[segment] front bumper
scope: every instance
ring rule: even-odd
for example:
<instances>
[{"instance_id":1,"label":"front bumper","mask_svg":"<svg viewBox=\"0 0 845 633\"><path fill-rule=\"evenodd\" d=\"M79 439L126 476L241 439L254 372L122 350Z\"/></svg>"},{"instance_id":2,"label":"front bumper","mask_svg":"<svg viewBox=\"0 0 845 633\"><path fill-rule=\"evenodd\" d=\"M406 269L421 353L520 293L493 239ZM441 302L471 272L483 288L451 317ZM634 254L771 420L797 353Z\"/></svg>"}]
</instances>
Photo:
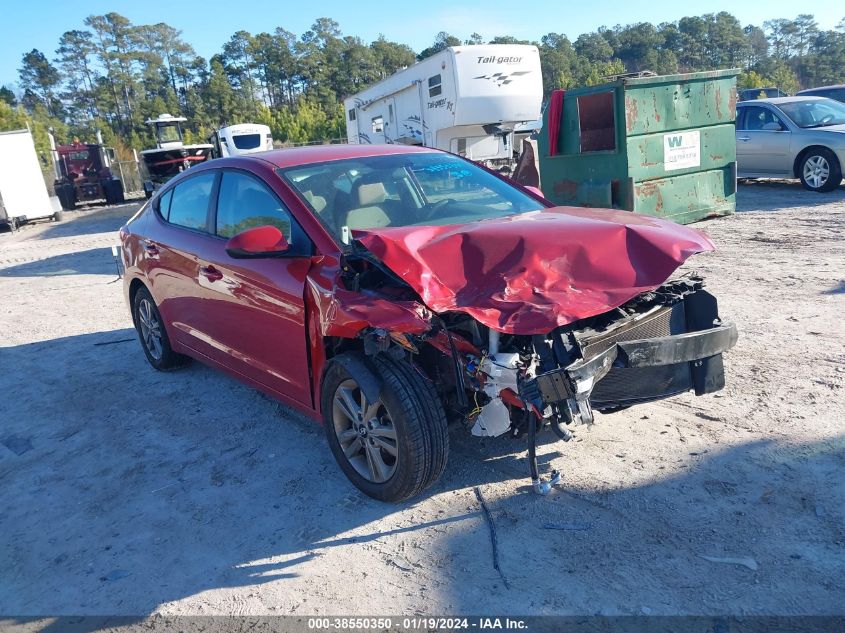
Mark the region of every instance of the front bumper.
<instances>
[{"instance_id":1,"label":"front bumper","mask_svg":"<svg viewBox=\"0 0 845 633\"><path fill-rule=\"evenodd\" d=\"M662 392L658 397L664 397L693 388L698 396L718 390L724 386L724 376L721 364L721 354L734 346L738 337L737 327L732 323L726 323L712 329L650 339L617 342L611 347L586 361L579 361L565 368L561 368L536 376L537 387L541 400L546 404L558 403L598 389L602 380L613 369L641 369L657 367L676 367L681 364L690 373L689 382L676 384L670 392ZM612 406L622 406L655 399L653 393L639 395L632 393L625 401L606 403ZM596 404L605 404L601 399Z\"/></svg>"},{"instance_id":2,"label":"front bumper","mask_svg":"<svg viewBox=\"0 0 845 633\"><path fill-rule=\"evenodd\" d=\"M738 334L735 324L720 322L715 298L700 288L674 303L622 321L618 326L601 331L572 332L582 354L578 358L562 363L558 357L558 367L543 372L522 386L529 401L545 405L559 405L561 409L575 414L580 409L582 419L591 419L591 409L611 410L660 399L692 390L698 395L715 392L723 388L725 383L722 353L736 345Z\"/></svg>"}]
</instances>

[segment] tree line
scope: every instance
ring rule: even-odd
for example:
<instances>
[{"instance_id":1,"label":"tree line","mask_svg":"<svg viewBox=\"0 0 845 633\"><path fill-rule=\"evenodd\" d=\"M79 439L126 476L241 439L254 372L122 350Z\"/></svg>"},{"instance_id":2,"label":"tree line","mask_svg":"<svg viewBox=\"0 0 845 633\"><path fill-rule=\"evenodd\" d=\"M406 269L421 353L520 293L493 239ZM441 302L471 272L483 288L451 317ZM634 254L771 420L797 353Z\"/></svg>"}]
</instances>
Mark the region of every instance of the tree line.
<instances>
[{"instance_id":1,"label":"tree line","mask_svg":"<svg viewBox=\"0 0 845 633\"><path fill-rule=\"evenodd\" d=\"M532 42L503 35L487 40L475 32L464 39L441 31L430 46L420 52L381 36L368 44L358 37L343 34L339 24L330 18L318 18L308 31L298 36L282 27L256 34L238 30L210 60L199 56L178 30L167 24L137 25L117 13L88 16L81 28L65 31L52 53L33 49L22 56L17 91L0 86L0 130L31 125L40 151L46 150L46 128L53 128L58 141L66 142L75 137L92 142L97 129L123 155L154 143L145 120L166 112L187 116L186 141L204 141L217 126L252 121L270 125L275 140L291 144L326 141L345 137L343 99L411 64L451 46L465 44L534 44L539 47L545 96L554 89L596 84L615 74L648 70L662 74L740 67L739 87L777 86L790 93L806 87L845 82L845 17L834 30L821 30L811 14L744 26L728 11L655 24L645 22L596 30L571 40L565 34L551 32Z\"/></svg>"}]
</instances>

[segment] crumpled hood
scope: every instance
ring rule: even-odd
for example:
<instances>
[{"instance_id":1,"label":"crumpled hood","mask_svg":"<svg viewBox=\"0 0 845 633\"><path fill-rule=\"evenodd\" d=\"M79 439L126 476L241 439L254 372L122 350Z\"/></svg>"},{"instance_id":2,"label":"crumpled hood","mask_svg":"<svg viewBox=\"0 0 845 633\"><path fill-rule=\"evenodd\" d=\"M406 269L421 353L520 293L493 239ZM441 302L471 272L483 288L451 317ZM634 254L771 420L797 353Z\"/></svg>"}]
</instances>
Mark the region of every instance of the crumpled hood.
<instances>
[{"instance_id":1,"label":"crumpled hood","mask_svg":"<svg viewBox=\"0 0 845 633\"><path fill-rule=\"evenodd\" d=\"M426 305L435 312L462 311L499 332L515 334L540 334L569 323L613 309L641 293L658 288L690 255L715 249L711 241L699 231L664 220L628 212L570 207L558 207L524 214L457 225L394 227L353 232L355 238L418 293Z\"/></svg>"}]
</instances>

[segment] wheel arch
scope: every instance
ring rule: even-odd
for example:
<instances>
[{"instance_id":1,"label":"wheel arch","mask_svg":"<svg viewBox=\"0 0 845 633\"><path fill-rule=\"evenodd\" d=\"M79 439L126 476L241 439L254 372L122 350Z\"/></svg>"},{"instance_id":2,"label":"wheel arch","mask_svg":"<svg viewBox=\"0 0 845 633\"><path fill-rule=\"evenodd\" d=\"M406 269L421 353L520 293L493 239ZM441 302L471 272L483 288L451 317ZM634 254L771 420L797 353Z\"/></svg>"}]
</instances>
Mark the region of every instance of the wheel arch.
<instances>
[{"instance_id":1,"label":"wheel arch","mask_svg":"<svg viewBox=\"0 0 845 633\"><path fill-rule=\"evenodd\" d=\"M324 355L319 366L314 374L315 404L319 413L322 407L322 400L323 384L327 370L333 361L340 359L342 363L348 362L341 357L354 357L356 353L363 363L370 371L374 371L371 365L373 356L366 354L364 341L360 338L351 338L324 336L322 340L322 348ZM431 356L443 355L442 351L429 344L426 344L420 348L419 353L409 354L405 352L406 360L423 376L429 381L436 385L436 371L430 361ZM392 349L388 354L393 355L398 350Z\"/></svg>"},{"instance_id":2,"label":"wheel arch","mask_svg":"<svg viewBox=\"0 0 845 633\"><path fill-rule=\"evenodd\" d=\"M346 338L330 336L323 336L323 347L325 351L325 355L327 361L343 353L358 351L363 352L363 341L359 338Z\"/></svg>"},{"instance_id":3,"label":"wheel arch","mask_svg":"<svg viewBox=\"0 0 845 633\"><path fill-rule=\"evenodd\" d=\"M137 293L142 287L146 288L146 286L140 278L136 277L131 280L129 287L128 293L128 297L131 314L132 314L133 322L135 321L135 314L134 305L135 297ZM146 289L149 291L149 288Z\"/></svg>"},{"instance_id":4,"label":"wheel arch","mask_svg":"<svg viewBox=\"0 0 845 633\"><path fill-rule=\"evenodd\" d=\"M333 363L338 363L357 376L359 385L369 400L374 401L379 398L382 386L380 378L362 351L357 350L352 346L344 351L333 354L326 362L321 379L321 384L325 377L326 370ZM327 395L321 389L321 396Z\"/></svg>"}]
</instances>

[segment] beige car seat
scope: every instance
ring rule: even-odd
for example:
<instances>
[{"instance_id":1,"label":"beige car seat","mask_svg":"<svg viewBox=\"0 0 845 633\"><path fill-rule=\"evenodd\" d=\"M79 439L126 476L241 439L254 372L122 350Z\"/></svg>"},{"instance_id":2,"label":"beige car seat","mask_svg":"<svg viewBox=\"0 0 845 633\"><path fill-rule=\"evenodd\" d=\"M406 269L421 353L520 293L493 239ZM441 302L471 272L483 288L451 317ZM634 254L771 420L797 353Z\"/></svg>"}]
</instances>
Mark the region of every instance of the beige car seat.
<instances>
[{"instance_id":1,"label":"beige car seat","mask_svg":"<svg viewBox=\"0 0 845 633\"><path fill-rule=\"evenodd\" d=\"M321 196L315 195L310 191L304 191L303 195L315 211L315 212L320 213L325 209L327 202L325 198Z\"/></svg>"},{"instance_id":2,"label":"beige car seat","mask_svg":"<svg viewBox=\"0 0 845 633\"><path fill-rule=\"evenodd\" d=\"M387 193L383 183L376 182L374 183L362 183L357 187L358 207L350 210L347 215L345 225L352 229L363 229L389 226L392 221L381 206L387 198Z\"/></svg>"}]
</instances>

